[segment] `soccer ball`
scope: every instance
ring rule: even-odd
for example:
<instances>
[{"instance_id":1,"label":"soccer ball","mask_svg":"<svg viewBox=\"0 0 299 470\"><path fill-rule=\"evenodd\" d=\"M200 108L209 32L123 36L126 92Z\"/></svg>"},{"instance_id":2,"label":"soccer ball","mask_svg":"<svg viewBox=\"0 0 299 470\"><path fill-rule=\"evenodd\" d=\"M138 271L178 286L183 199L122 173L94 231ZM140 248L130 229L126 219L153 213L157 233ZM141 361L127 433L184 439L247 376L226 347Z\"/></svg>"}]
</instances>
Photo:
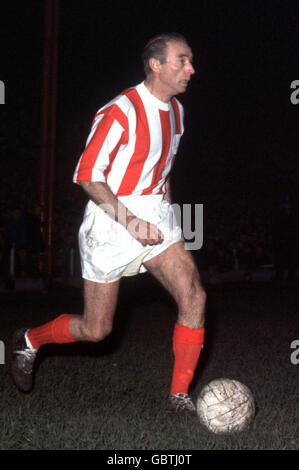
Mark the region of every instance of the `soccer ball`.
<instances>
[{"instance_id":1,"label":"soccer ball","mask_svg":"<svg viewBox=\"0 0 299 470\"><path fill-rule=\"evenodd\" d=\"M250 390L243 384L236 380L232 380L227 378L221 378L212 381L205 386L201 391L196 404L198 416L201 424L209 430L217 434L231 433L244 430L254 418L255 414L255 405L253 396Z\"/></svg>"}]
</instances>

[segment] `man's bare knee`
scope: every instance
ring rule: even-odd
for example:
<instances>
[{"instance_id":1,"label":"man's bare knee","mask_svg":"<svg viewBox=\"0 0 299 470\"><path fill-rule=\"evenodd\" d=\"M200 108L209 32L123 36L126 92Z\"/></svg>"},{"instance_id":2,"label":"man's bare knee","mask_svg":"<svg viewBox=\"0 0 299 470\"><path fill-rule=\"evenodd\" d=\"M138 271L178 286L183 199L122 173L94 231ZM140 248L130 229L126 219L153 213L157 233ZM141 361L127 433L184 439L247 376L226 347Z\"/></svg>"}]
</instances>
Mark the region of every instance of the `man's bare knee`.
<instances>
[{"instance_id":1,"label":"man's bare knee","mask_svg":"<svg viewBox=\"0 0 299 470\"><path fill-rule=\"evenodd\" d=\"M106 338L111 333L113 325L113 321L117 303L119 282L109 283L97 283L85 280L84 287L84 313L80 327L80 333L85 341L99 342Z\"/></svg>"},{"instance_id":2,"label":"man's bare knee","mask_svg":"<svg viewBox=\"0 0 299 470\"><path fill-rule=\"evenodd\" d=\"M90 324L83 324L81 329L83 337L84 337L86 341L95 342L99 342L105 339L112 331L112 324L108 322L104 322L106 323L101 323L96 325Z\"/></svg>"},{"instance_id":3,"label":"man's bare knee","mask_svg":"<svg viewBox=\"0 0 299 470\"><path fill-rule=\"evenodd\" d=\"M204 305L206 301L206 293L201 283L199 275L196 269L192 271L185 273L185 276L182 276L181 285L180 300L187 304L189 303L193 305L197 303L201 305Z\"/></svg>"}]
</instances>

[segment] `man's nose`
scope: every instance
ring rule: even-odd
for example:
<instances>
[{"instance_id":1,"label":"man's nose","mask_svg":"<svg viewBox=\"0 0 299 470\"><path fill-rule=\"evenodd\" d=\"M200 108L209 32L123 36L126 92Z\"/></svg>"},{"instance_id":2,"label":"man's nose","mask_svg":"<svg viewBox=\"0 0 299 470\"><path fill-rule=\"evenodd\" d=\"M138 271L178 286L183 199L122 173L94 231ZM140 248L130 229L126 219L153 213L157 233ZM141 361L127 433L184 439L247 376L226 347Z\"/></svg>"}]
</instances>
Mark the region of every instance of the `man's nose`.
<instances>
[{"instance_id":1,"label":"man's nose","mask_svg":"<svg viewBox=\"0 0 299 470\"><path fill-rule=\"evenodd\" d=\"M192 75L195 73L195 70L191 62L188 62L186 66L186 69L189 74Z\"/></svg>"}]
</instances>

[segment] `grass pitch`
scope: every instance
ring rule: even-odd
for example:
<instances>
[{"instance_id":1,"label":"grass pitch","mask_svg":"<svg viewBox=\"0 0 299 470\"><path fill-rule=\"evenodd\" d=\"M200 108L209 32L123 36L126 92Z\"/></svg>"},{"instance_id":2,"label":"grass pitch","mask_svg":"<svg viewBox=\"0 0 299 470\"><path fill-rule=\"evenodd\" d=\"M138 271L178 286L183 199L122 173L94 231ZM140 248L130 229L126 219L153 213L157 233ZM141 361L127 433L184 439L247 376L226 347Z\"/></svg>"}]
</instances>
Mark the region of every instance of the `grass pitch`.
<instances>
[{"instance_id":1,"label":"grass pitch","mask_svg":"<svg viewBox=\"0 0 299 470\"><path fill-rule=\"evenodd\" d=\"M30 394L21 394L11 381L9 367L11 349L10 338L14 329L23 326L37 326L65 312L80 313L82 309L82 294L80 289L56 289L48 293L2 293L0 312L0 340L5 344L5 364L0 364L0 450L169 450L299 450L298 374L299 366L291 362L291 342L299 339L297 283L231 283L207 287L208 298L205 347L201 355L191 393L195 399L202 387L212 379L222 377L235 378L250 388L256 400L257 414L251 426L243 432L231 435L214 435L202 428L196 418L166 415L165 402L169 389L173 363L172 348L172 333L175 320L175 305L165 292L148 274L124 280L121 288L114 330L111 336L99 344L48 345L40 350L37 362L34 389Z\"/></svg>"}]
</instances>

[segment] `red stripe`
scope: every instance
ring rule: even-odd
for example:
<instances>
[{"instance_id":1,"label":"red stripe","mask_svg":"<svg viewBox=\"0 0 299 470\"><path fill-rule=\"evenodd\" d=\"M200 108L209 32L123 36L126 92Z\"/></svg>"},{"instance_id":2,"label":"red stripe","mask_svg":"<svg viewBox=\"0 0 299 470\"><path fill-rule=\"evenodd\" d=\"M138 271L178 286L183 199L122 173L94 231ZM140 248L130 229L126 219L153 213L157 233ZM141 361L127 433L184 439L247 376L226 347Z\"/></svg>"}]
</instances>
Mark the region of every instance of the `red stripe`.
<instances>
[{"instance_id":1,"label":"red stripe","mask_svg":"<svg viewBox=\"0 0 299 470\"><path fill-rule=\"evenodd\" d=\"M117 104L114 104L110 106L101 110L96 114L92 125L93 125L97 117L101 115L102 114L106 115L110 115L113 119L117 120L124 130L128 131L128 118L125 113L121 110Z\"/></svg>"},{"instance_id":2,"label":"red stripe","mask_svg":"<svg viewBox=\"0 0 299 470\"><path fill-rule=\"evenodd\" d=\"M161 155L159 160L155 166L153 173L151 185L150 187L145 189L142 193L143 195L150 194L157 185L162 177L162 173L166 163L170 148L171 142L171 129L170 116L168 111L159 110L160 120L161 124L162 138L162 144Z\"/></svg>"},{"instance_id":3,"label":"red stripe","mask_svg":"<svg viewBox=\"0 0 299 470\"><path fill-rule=\"evenodd\" d=\"M96 162L99 152L102 147L105 140L111 128L113 121L109 116L104 116L97 128L91 140L87 146L81 158L79 168L78 167L77 180L80 181L92 181L92 171Z\"/></svg>"},{"instance_id":4,"label":"red stripe","mask_svg":"<svg viewBox=\"0 0 299 470\"><path fill-rule=\"evenodd\" d=\"M107 182L107 180L108 176L111 171L114 160L116 156L121 145L125 144L126 143L124 138L122 137L116 146L113 150L109 155L109 164L104 172L104 175Z\"/></svg>"},{"instance_id":5,"label":"red stripe","mask_svg":"<svg viewBox=\"0 0 299 470\"><path fill-rule=\"evenodd\" d=\"M92 181L92 172L96 162L99 153L115 120L117 120L125 130L122 135L121 139L117 146L117 151L121 143L126 143L128 139L128 118L116 104L103 110L104 116L98 125L96 130L85 150L81 158L77 176L77 181ZM110 163L108 169L105 171L109 171L111 165L115 157L114 151L109 155Z\"/></svg>"},{"instance_id":6,"label":"red stripe","mask_svg":"<svg viewBox=\"0 0 299 470\"><path fill-rule=\"evenodd\" d=\"M171 102L171 103L173 107L175 118L175 133L177 134L181 134L181 124L180 115L179 106L176 99L172 97Z\"/></svg>"},{"instance_id":7,"label":"red stripe","mask_svg":"<svg viewBox=\"0 0 299 470\"><path fill-rule=\"evenodd\" d=\"M137 119L136 120L136 137L135 148L123 178L116 195L118 196L132 194L138 183L144 167L145 162L150 150L150 134L148 122L145 109L141 99L136 89L130 89L125 94L135 107Z\"/></svg>"}]
</instances>

